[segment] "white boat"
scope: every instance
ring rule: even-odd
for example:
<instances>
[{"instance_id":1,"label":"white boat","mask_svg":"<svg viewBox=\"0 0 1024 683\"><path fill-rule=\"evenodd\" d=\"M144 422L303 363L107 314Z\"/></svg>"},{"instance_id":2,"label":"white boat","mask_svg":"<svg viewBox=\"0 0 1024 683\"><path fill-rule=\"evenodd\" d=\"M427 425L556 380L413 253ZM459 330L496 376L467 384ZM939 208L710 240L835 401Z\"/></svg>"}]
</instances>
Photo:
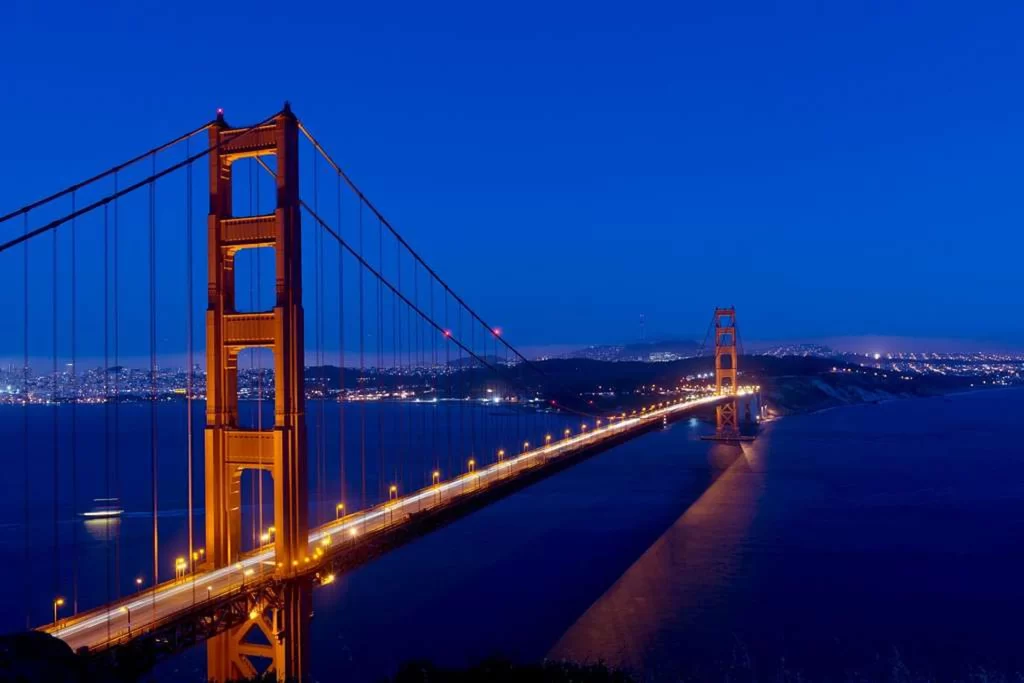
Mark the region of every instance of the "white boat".
<instances>
[{"instance_id":1,"label":"white boat","mask_svg":"<svg viewBox=\"0 0 1024 683\"><path fill-rule=\"evenodd\" d=\"M125 511L120 506L118 498L98 498L94 500L94 506L92 510L80 513L85 518L92 519L118 517Z\"/></svg>"}]
</instances>

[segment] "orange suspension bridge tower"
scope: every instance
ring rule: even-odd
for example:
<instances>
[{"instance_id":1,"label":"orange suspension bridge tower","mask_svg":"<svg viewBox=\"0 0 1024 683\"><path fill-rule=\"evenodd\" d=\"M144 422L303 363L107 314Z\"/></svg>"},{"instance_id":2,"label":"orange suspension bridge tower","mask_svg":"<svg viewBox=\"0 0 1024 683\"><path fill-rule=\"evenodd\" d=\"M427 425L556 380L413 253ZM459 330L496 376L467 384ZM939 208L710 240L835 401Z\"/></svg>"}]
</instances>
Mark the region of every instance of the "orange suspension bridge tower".
<instances>
[{"instance_id":1,"label":"orange suspension bridge tower","mask_svg":"<svg viewBox=\"0 0 1024 683\"><path fill-rule=\"evenodd\" d=\"M210 211L208 220L207 411L205 436L206 504L206 558L209 569L223 568L239 560L241 549L241 479L243 470L270 471L273 479L276 573L283 579L308 559L308 509L304 375L304 327L303 323L298 145L298 121L286 104L284 110L268 123L254 128L229 128L221 114L210 128ZM212 638L207 645L210 679L222 681L251 676L258 672L249 657L268 658L279 679L301 680L307 670L303 655L310 604L309 586L301 581L282 582L280 600L252 604L249 621ZM274 352L275 418L272 430L241 429L238 408L238 354L247 348L269 348ZM234 216L232 204L232 165L237 159L276 156L276 208L270 215ZM272 248L275 253L275 304L270 311L236 312L234 260L240 249ZM262 638L253 641L254 630L262 631Z\"/></svg>"}]
</instances>

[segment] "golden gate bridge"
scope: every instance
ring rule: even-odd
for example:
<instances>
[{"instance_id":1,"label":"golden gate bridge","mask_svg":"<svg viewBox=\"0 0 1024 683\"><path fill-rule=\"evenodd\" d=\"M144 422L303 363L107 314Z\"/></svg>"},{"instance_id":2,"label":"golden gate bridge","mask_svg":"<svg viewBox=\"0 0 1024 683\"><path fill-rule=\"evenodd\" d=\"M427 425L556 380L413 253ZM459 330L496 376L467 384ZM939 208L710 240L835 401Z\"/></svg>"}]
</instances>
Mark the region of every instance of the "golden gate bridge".
<instances>
[{"instance_id":1,"label":"golden gate bridge","mask_svg":"<svg viewBox=\"0 0 1024 683\"><path fill-rule=\"evenodd\" d=\"M10 462L22 460L25 625L54 635L83 655L151 660L206 640L211 681L256 674L259 658L281 678L300 679L309 671L304 654L312 588L333 581L338 573L589 455L636 437L704 406L716 406L718 439L739 441L741 420L751 418L738 383L738 335L733 308L714 309L714 388L698 395L675 395L644 405L602 411L543 395L543 372L449 286L395 229L288 106L254 126L230 127L221 111L214 120L92 177L0 217L0 269L8 275L3 290L20 356L10 367L7 403L21 411L20 433L7 445ZM84 512L83 479L107 500L119 500L145 485L151 538L146 559L125 556L107 521L104 572L81 566L77 522L67 534L60 520ZM184 533L171 532L161 497L184 498ZM196 269L206 264L205 325L197 321ZM101 433L85 429L85 410L100 411ZM171 387L166 361L173 356L184 368ZM89 600L79 586L92 578L104 584ZM53 478L40 482L31 472L44 459ZM127 450L124 433L141 430L149 433ZM183 402L186 410L167 417L160 405ZM144 481L124 476L149 462ZM33 536L40 523L52 523L47 539ZM169 492L166 471L185 477ZM205 215L206 240L194 235ZM52 566L38 567L41 551Z\"/></svg>"}]
</instances>

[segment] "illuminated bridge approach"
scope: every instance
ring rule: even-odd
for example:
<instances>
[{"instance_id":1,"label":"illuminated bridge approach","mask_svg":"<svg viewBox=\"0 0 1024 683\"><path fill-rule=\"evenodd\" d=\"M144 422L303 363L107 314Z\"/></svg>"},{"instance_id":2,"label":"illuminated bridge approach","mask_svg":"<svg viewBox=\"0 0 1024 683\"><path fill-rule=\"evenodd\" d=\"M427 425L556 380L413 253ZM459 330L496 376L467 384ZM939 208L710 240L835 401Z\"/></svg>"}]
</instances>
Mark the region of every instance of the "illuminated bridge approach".
<instances>
[{"instance_id":1,"label":"illuminated bridge approach","mask_svg":"<svg viewBox=\"0 0 1024 683\"><path fill-rule=\"evenodd\" d=\"M4 433L10 466L20 466L25 626L55 635L84 656L145 663L205 640L210 680L228 680L270 669L281 679L304 679L312 590L358 564L576 461L700 410L716 411L718 440L740 441L754 401L738 384L738 336L733 308L714 308L714 361L696 386L674 386L625 402L583 400L578 392L564 391L449 286L394 228L288 106L255 125L231 127L220 111L214 120L96 175L0 217L0 295L10 316L0 412L15 428Z\"/></svg>"}]
</instances>

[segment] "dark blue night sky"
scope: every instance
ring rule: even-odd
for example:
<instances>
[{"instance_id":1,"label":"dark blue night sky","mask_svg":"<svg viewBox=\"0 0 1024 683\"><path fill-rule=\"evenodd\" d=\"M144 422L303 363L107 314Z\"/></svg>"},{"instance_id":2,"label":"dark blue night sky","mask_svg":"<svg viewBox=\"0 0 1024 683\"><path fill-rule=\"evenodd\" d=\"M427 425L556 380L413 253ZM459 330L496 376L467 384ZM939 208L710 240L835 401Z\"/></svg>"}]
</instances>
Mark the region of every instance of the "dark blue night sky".
<instances>
[{"instance_id":1,"label":"dark blue night sky","mask_svg":"<svg viewBox=\"0 0 1024 683\"><path fill-rule=\"evenodd\" d=\"M1024 348L1022 167L1024 157L1023 6L1017 3L744 3L470 3L71 2L15 2L5 10L0 125L5 132L0 214L99 170L208 119L219 105L234 123L256 122L289 101L399 229L465 297L523 346L630 341L638 336L638 316L646 313L648 337L701 336L714 305L735 304L748 340L884 336L952 340L987 348Z\"/></svg>"}]
</instances>

